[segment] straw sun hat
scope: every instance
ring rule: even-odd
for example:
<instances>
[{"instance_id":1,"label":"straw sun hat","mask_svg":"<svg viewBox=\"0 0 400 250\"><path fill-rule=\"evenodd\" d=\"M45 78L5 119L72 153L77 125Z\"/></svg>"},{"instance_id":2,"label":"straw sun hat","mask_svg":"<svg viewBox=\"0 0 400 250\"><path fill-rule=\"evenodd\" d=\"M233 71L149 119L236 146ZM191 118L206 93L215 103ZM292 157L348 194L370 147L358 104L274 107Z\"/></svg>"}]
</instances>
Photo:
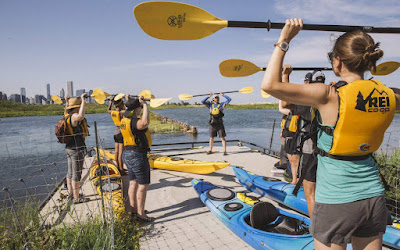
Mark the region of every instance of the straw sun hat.
<instances>
[{"instance_id":1,"label":"straw sun hat","mask_svg":"<svg viewBox=\"0 0 400 250\"><path fill-rule=\"evenodd\" d=\"M68 99L68 106L66 108L67 110L75 108L80 107L82 102L80 98L73 97L73 98Z\"/></svg>"}]
</instances>

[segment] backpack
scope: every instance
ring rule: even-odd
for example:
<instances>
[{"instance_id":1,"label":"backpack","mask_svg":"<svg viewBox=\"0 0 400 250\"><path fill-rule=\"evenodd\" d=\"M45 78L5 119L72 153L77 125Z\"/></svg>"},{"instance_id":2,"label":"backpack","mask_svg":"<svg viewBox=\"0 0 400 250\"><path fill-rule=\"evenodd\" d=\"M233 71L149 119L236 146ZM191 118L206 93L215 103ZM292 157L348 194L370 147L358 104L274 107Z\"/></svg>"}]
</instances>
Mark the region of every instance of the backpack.
<instances>
[{"instance_id":1,"label":"backpack","mask_svg":"<svg viewBox=\"0 0 400 250\"><path fill-rule=\"evenodd\" d=\"M55 127L55 134L57 138L59 143L62 143L67 144L71 139L72 138L67 129L67 119L71 117L71 115L66 116L68 117L63 117L63 118L59 120Z\"/></svg>"}]
</instances>

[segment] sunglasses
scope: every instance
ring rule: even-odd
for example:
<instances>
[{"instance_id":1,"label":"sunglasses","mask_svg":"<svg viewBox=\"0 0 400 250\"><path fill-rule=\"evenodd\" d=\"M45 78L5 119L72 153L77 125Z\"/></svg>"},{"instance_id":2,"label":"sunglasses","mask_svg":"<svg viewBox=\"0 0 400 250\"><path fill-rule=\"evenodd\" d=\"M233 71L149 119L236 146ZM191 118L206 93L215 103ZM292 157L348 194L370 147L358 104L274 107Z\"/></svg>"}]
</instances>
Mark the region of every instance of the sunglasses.
<instances>
[{"instance_id":1,"label":"sunglasses","mask_svg":"<svg viewBox=\"0 0 400 250\"><path fill-rule=\"evenodd\" d=\"M327 54L329 63L332 64L333 57L334 59L336 57L336 54L333 52L330 52Z\"/></svg>"}]
</instances>

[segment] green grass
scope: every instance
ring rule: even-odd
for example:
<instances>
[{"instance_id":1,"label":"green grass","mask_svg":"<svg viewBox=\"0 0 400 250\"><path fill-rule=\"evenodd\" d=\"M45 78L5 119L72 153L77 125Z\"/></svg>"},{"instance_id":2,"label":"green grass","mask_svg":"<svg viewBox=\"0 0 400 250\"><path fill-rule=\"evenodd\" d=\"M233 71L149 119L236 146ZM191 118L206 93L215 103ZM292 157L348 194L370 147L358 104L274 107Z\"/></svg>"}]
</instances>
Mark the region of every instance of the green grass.
<instances>
[{"instance_id":1,"label":"green grass","mask_svg":"<svg viewBox=\"0 0 400 250\"><path fill-rule=\"evenodd\" d=\"M64 115L64 105L51 104L43 105L28 105L14 102L10 101L0 101L0 118L7 117L31 116L41 116L60 115ZM107 106L105 105L96 104L92 103L88 103L86 107L86 114L97 113L103 113L107 112Z\"/></svg>"},{"instance_id":2,"label":"green grass","mask_svg":"<svg viewBox=\"0 0 400 250\"><path fill-rule=\"evenodd\" d=\"M52 228L48 228L41 227L41 219L39 215L39 204L32 202L26 202L22 204L16 204L16 217L12 210L4 208L0 210L0 249L23 249L27 238L27 249L69 249L73 243L75 249L102 249L105 241L108 246L111 239L106 237L110 234L111 229L109 224L103 224L100 216L93 219L89 219L84 222L60 225ZM133 222L127 217L114 221L114 249L139 249L139 238L142 233L137 224Z\"/></svg>"},{"instance_id":3,"label":"green grass","mask_svg":"<svg viewBox=\"0 0 400 250\"><path fill-rule=\"evenodd\" d=\"M392 213L399 213L400 209L398 207L396 212L394 209L395 207L399 206L400 202L400 149L395 149L397 150L393 150L391 155L381 152L376 153L376 159L379 165L384 166L380 170L381 174L384 176L385 180L390 187L390 190L385 191L385 197L388 198L389 209L390 209Z\"/></svg>"}]
</instances>

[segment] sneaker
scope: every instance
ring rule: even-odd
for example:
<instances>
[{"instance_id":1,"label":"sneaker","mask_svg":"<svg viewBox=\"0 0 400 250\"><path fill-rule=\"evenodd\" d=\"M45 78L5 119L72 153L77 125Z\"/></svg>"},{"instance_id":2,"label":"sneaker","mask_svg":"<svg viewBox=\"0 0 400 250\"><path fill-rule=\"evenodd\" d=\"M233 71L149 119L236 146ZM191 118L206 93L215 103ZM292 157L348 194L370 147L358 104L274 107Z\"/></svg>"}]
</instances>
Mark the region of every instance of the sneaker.
<instances>
[{"instance_id":1,"label":"sneaker","mask_svg":"<svg viewBox=\"0 0 400 250\"><path fill-rule=\"evenodd\" d=\"M75 199L74 197L73 202L73 204L78 204L88 202L90 199L86 197L82 197Z\"/></svg>"},{"instance_id":2,"label":"sneaker","mask_svg":"<svg viewBox=\"0 0 400 250\"><path fill-rule=\"evenodd\" d=\"M229 154L226 152L224 152L223 155L226 156Z\"/></svg>"}]
</instances>

